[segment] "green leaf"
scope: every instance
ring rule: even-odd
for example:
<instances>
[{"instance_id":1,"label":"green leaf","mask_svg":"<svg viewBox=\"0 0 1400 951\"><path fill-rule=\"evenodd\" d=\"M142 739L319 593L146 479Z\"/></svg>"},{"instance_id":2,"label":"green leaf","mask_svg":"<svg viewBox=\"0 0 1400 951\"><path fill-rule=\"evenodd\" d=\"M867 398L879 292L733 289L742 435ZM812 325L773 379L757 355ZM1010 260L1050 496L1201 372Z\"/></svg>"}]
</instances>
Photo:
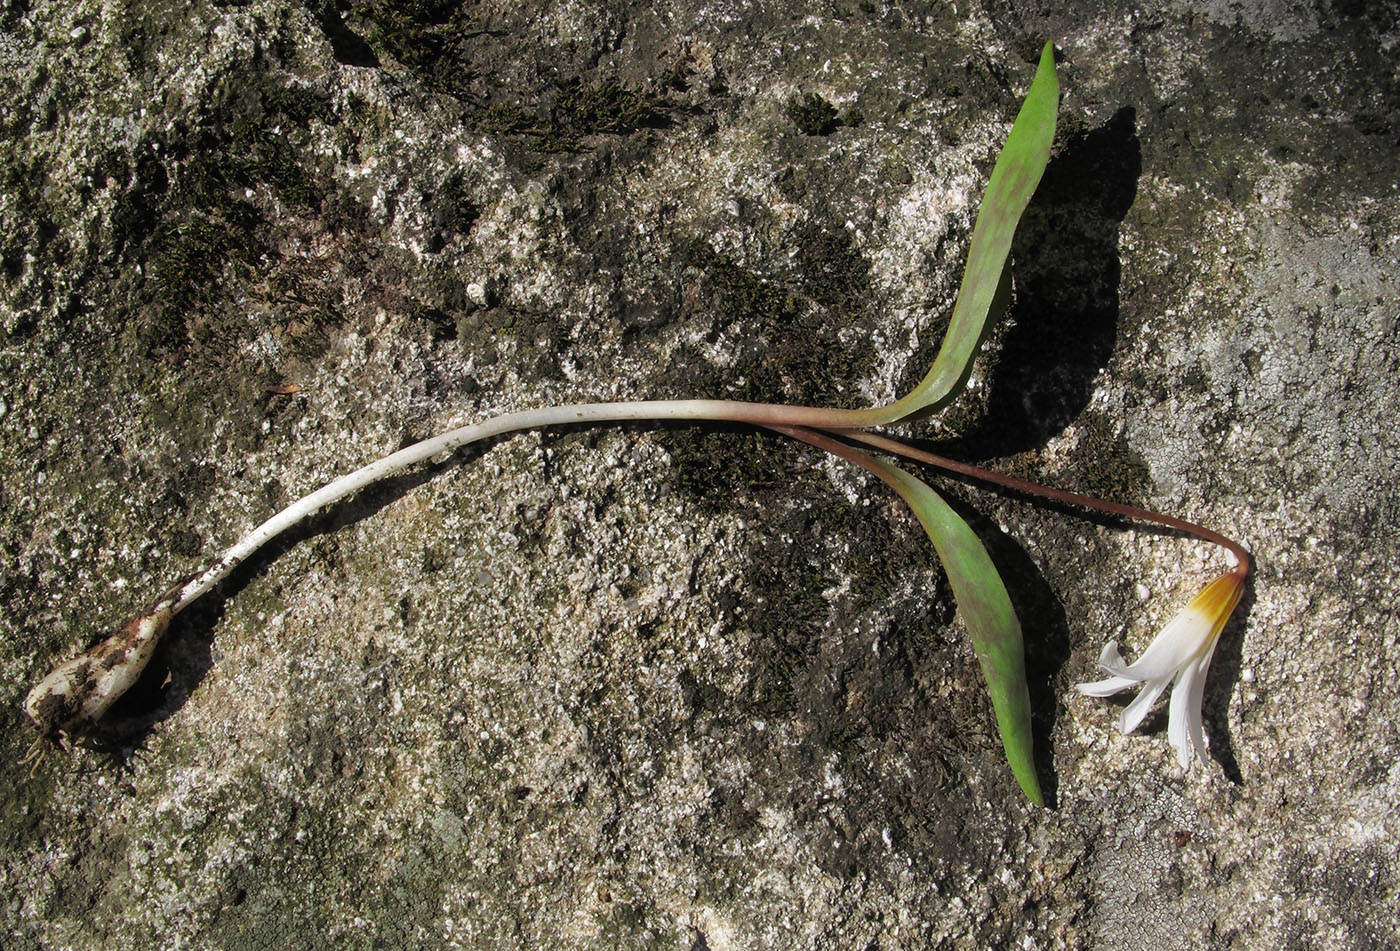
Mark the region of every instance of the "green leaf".
<instances>
[{"instance_id":1,"label":"green leaf","mask_svg":"<svg viewBox=\"0 0 1400 951\"><path fill-rule=\"evenodd\" d=\"M863 464L897 491L913 511L930 538L942 562L989 688L1003 747L1013 773L1031 803L1045 805L1034 766L1029 693L1026 680L1022 631L1004 584L983 544L965 521L922 480L889 463L868 456Z\"/></svg>"},{"instance_id":2,"label":"green leaf","mask_svg":"<svg viewBox=\"0 0 1400 951\"><path fill-rule=\"evenodd\" d=\"M985 334L1017 226L1047 166L1055 132L1059 93L1052 43L1044 46L1037 72L993 170L977 218L959 293L946 335L930 371L915 389L894 403L872 411L882 424L938 409L962 388L981 340Z\"/></svg>"}]
</instances>

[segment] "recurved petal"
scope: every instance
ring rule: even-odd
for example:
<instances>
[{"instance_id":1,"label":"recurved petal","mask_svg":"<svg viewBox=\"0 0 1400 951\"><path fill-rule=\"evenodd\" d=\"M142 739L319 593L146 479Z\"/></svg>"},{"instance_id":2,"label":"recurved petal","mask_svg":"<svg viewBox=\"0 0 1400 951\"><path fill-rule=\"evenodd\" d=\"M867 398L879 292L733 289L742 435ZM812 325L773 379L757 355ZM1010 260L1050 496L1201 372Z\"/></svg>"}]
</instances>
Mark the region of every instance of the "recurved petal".
<instances>
[{"instance_id":1,"label":"recurved petal","mask_svg":"<svg viewBox=\"0 0 1400 951\"><path fill-rule=\"evenodd\" d=\"M1108 641L1101 652L1098 663L1101 668L1110 671L1116 668L1122 668L1126 666L1122 658L1116 641Z\"/></svg>"},{"instance_id":2,"label":"recurved petal","mask_svg":"<svg viewBox=\"0 0 1400 951\"><path fill-rule=\"evenodd\" d=\"M1213 636L1214 618L1201 611L1192 604L1175 616L1162 630L1137 660L1125 666L1112 665L1101 660L1101 666L1112 675L1144 681L1151 681L1171 677L1186 664L1196 658L1209 644Z\"/></svg>"},{"instance_id":3,"label":"recurved petal","mask_svg":"<svg viewBox=\"0 0 1400 951\"><path fill-rule=\"evenodd\" d=\"M1088 696L1099 697L1111 696L1123 690L1136 686L1140 682L1133 679L1121 677L1111 677L1106 679L1094 682L1077 684L1076 689L1081 693Z\"/></svg>"},{"instance_id":4,"label":"recurved petal","mask_svg":"<svg viewBox=\"0 0 1400 951\"><path fill-rule=\"evenodd\" d=\"M1110 641L1103 647L1099 660L1099 666L1114 676L1095 682L1077 684L1077 689L1082 693L1090 696L1103 697L1109 696L1140 683L1138 679L1120 676L1116 672L1125 668L1116 642Z\"/></svg>"}]
</instances>

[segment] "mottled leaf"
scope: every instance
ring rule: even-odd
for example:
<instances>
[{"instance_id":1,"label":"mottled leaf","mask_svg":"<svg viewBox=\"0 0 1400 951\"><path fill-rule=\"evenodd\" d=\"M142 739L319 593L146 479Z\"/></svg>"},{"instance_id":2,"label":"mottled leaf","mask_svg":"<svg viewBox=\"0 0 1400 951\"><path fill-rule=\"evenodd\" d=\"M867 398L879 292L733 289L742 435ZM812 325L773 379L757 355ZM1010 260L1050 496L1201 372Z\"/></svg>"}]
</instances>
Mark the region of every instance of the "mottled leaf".
<instances>
[{"instance_id":1,"label":"mottled leaf","mask_svg":"<svg viewBox=\"0 0 1400 951\"><path fill-rule=\"evenodd\" d=\"M937 409L962 388L992 313L1016 228L1046 168L1055 132L1059 92L1052 44L1045 44L1037 72L993 170L977 218L960 289L947 332L930 371L915 389L895 403L871 411L882 424Z\"/></svg>"},{"instance_id":2,"label":"mottled leaf","mask_svg":"<svg viewBox=\"0 0 1400 951\"><path fill-rule=\"evenodd\" d=\"M869 456L868 467L899 492L924 527L941 560L988 685L1002 742L1011 769L1028 798L1037 805L1045 804L1034 767L1029 693L1026 681L1022 632L1007 590L986 549L967 523L929 485L899 468Z\"/></svg>"}]
</instances>

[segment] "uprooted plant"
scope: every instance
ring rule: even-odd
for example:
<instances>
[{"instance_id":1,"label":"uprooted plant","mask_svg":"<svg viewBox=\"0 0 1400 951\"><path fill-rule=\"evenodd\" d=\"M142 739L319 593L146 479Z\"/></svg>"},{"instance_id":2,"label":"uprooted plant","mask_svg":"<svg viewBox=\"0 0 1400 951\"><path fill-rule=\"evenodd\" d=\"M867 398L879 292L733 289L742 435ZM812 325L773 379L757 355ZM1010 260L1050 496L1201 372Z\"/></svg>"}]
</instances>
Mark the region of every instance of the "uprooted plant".
<instances>
[{"instance_id":1,"label":"uprooted plant","mask_svg":"<svg viewBox=\"0 0 1400 951\"><path fill-rule=\"evenodd\" d=\"M1007 760L1024 793L1037 805L1043 802L1032 755L1031 720L1021 629L1004 584L982 543L964 520L925 482L869 451L897 455L1034 496L1161 524L1220 544L1234 554L1238 564L1199 595L1134 665L1123 665L1114 644L1106 648L1100 662L1112 676L1080 689L1101 696L1144 681L1148 686L1125 712L1120 726L1130 731L1173 678L1171 737L1185 766L1192 751L1203 751L1199 718L1200 690L1216 639L1238 600L1251 561L1242 546L1207 529L1176 518L1040 486L925 452L870 429L929 414L947 405L962 388L980 344L1009 291L1008 258L1014 233L1048 162L1055 131L1059 90L1051 44L1046 44L1027 96L996 162L976 220L967 262L947 333L930 371L912 391L888 405L852 410L703 399L574 404L510 413L452 430L400 450L336 480L267 519L192 578L173 587L121 631L52 671L28 694L24 709L44 738L61 741L91 733L115 701L136 682L172 618L216 586L261 546L317 511L386 476L474 442L517 431L566 424L677 420L738 422L764 427L820 448L864 468L892 487L914 511L941 559L988 686Z\"/></svg>"}]
</instances>

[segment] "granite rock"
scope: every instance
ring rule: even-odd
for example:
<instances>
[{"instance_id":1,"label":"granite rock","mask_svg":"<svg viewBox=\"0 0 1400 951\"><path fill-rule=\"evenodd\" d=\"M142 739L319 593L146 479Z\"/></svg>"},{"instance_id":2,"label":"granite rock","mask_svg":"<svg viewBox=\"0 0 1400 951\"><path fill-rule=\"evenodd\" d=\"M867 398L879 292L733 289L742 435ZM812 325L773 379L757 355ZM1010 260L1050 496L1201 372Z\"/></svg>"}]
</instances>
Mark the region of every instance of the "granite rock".
<instances>
[{"instance_id":1,"label":"granite rock","mask_svg":"<svg viewBox=\"0 0 1400 951\"><path fill-rule=\"evenodd\" d=\"M1400 25L1380 5L1269 0L1164 4L975 2L578 3L7 0L0 8L0 703L6 777L0 857L5 948L240 948L1384 948L1400 943L1397 547L1400 181ZM1113 703L1077 696L1107 638L1134 650L1224 562L1208 545L940 481L987 538L1023 617L1049 810L1030 808L1004 765L978 670L939 568L916 523L881 487L834 460L738 427L625 426L520 434L369 489L272 546L174 623L166 648L98 746L30 761L20 701L36 680L283 504L400 445L502 411L576 400L711 396L861 407L896 395L924 372L945 325L984 181L1045 39L1057 42L1064 94L1056 153L1015 247L1015 300L953 410L912 430L951 453L1043 481L1180 514L1248 541L1259 567L1217 656L1204 702L1212 760L1180 772L1158 713L1138 735L1118 737Z\"/></svg>"}]
</instances>

